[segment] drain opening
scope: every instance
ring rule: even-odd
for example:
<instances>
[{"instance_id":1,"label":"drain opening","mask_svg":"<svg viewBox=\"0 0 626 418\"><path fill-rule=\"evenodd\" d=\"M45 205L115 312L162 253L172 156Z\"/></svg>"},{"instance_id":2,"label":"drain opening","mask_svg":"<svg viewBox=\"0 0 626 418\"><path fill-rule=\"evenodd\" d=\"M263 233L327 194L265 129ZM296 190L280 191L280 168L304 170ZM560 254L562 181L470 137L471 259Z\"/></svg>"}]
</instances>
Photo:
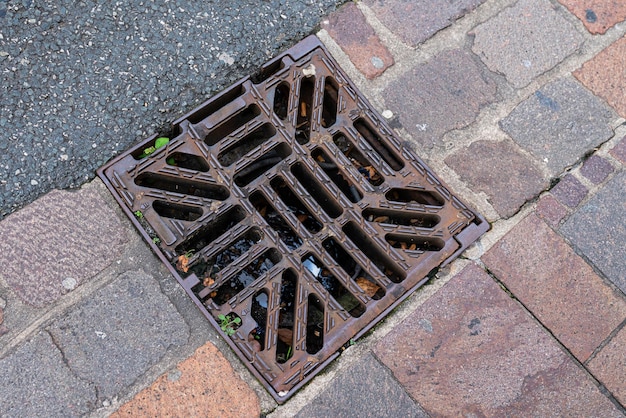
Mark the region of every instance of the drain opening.
<instances>
[{"instance_id":1,"label":"drain opening","mask_svg":"<svg viewBox=\"0 0 626 418\"><path fill-rule=\"evenodd\" d=\"M437 193L426 191L421 191L410 189L393 188L386 193L385 197L390 201L404 203L417 203L430 206L443 207L444 201Z\"/></svg>"},{"instance_id":2,"label":"drain opening","mask_svg":"<svg viewBox=\"0 0 626 418\"><path fill-rule=\"evenodd\" d=\"M404 167L404 163L387 144L383 141L363 118L359 118L354 122L354 126L361 135L370 145L393 170L398 171Z\"/></svg>"},{"instance_id":3,"label":"drain opening","mask_svg":"<svg viewBox=\"0 0 626 418\"><path fill-rule=\"evenodd\" d=\"M386 241L395 248L399 248L403 250L418 251L422 252L429 251L437 252L443 249L444 245L443 241L439 239L430 237L414 236L395 234L387 234L385 237Z\"/></svg>"},{"instance_id":4,"label":"drain opening","mask_svg":"<svg viewBox=\"0 0 626 418\"><path fill-rule=\"evenodd\" d=\"M375 281L354 259L334 238L331 237L323 241L323 246L327 252L333 259L368 296L375 300L378 300L384 296L386 292L384 288Z\"/></svg>"},{"instance_id":5,"label":"drain opening","mask_svg":"<svg viewBox=\"0 0 626 418\"><path fill-rule=\"evenodd\" d=\"M218 305L222 305L235 296L249 285L255 280L269 270L281 260L281 255L276 249L269 249L241 270L227 280L220 286L216 289L215 294L211 299Z\"/></svg>"},{"instance_id":6,"label":"drain opening","mask_svg":"<svg viewBox=\"0 0 626 418\"><path fill-rule=\"evenodd\" d=\"M252 299L251 310L251 315L257 325L248 335L248 340L254 351L263 351L266 346L266 333L268 305L268 293L262 289L261 291L257 292Z\"/></svg>"},{"instance_id":7,"label":"drain opening","mask_svg":"<svg viewBox=\"0 0 626 418\"><path fill-rule=\"evenodd\" d=\"M291 154L291 150L288 145L284 143L280 143L280 144L237 172L234 177L234 181L238 186L242 187L247 185L286 158Z\"/></svg>"},{"instance_id":8,"label":"drain opening","mask_svg":"<svg viewBox=\"0 0 626 418\"><path fill-rule=\"evenodd\" d=\"M301 246L303 242L302 240L293 230L282 217L267 200L263 194L259 192L255 192L250 196L249 200L258 212L265 220L270 227L274 230L289 249L293 250Z\"/></svg>"},{"instance_id":9,"label":"drain opening","mask_svg":"<svg viewBox=\"0 0 626 418\"><path fill-rule=\"evenodd\" d=\"M383 183L384 179L363 154L355 148L354 144L345 137L342 133L338 133L333 136L333 141L342 152L352 163L356 167L359 172L368 182L374 186L378 186Z\"/></svg>"},{"instance_id":10,"label":"drain opening","mask_svg":"<svg viewBox=\"0 0 626 418\"><path fill-rule=\"evenodd\" d=\"M365 312L365 308L342 284L322 262L316 257L310 253L302 257L302 264L311 274L341 306L347 312L354 317L359 317Z\"/></svg>"},{"instance_id":11,"label":"drain opening","mask_svg":"<svg viewBox=\"0 0 626 418\"><path fill-rule=\"evenodd\" d=\"M325 128L333 126L336 122L337 111L338 95L338 86L334 79L330 77L325 77L324 82L324 91L321 126Z\"/></svg>"},{"instance_id":12,"label":"drain opening","mask_svg":"<svg viewBox=\"0 0 626 418\"><path fill-rule=\"evenodd\" d=\"M255 84L259 84L266 80L270 77L274 75L279 71L285 67L284 62L280 59L276 59L275 61L268 63L261 67L259 71L258 71L250 77L252 82Z\"/></svg>"},{"instance_id":13,"label":"drain opening","mask_svg":"<svg viewBox=\"0 0 626 418\"><path fill-rule=\"evenodd\" d=\"M297 289L297 275L290 268L283 273L281 282L280 305L277 328L278 339L276 349L275 359L279 363L285 363L293 354L293 339L294 319L296 316L296 305L295 300Z\"/></svg>"},{"instance_id":14,"label":"drain opening","mask_svg":"<svg viewBox=\"0 0 626 418\"><path fill-rule=\"evenodd\" d=\"M315 79L312 75L308 77L305 77L300 80L299 101L297 113L297 118L295 136L298 143L302 145L307 143L310 138L311 123L313 106L313 100L315 89Z\"/></svg>"},{"instance_id":15,"label":"drain opening","mask_svg":"<svg viewBox=\"0 0 626 418\"><path fill-rule=\"evenodd\" d=\"M202 215L202 209L197 207L155 200L152 204L153 209L161 216L169 218L190 221L194 221Z\"/></svg>"},{"instance_id":16,"label":"drain opening","mask_svg":"<svg viewBox=\"0 0 626 418\"><path fill-rule=\"evenodd\" d=\"M355 203L361 200L363 196L354 184L341 172L337 166L324 151L318 148L311 153L311 155L316 162L324 171L328 176L351 202Z\"/></svg>"},{"instance_id":17,"label":"drain opening","mask_svg":"<svg viewBox=\"0 0 626 418\"><path fill-rule=\"evenodd\" d=\"M233 145L218 155L218 161L224 166L229 166L238 160L250 151L272 138L276 133L275 129L270 123L265 123L239 140Z\"/></svg>"},{"instance_id":18,"label":"drain opening","mask_svg":"<svg viewBox=\"0 0 626 418\"><path fill-rule=\"evenodd\" d=\"M321 350L323 346L324 334L324 308L318 297L311 293L308 298L307 317L306 351L310 354L315 354Z\"/></svg>"},{"instance_id":19,"label":"drain opening","mask_svg":"<svg viewBox=\"0 0 626 418\"><path fill-rule=\"evenodd\" d=\"M211 115L215 113L231 102L244 94L245 90L243 85L240 84L228 90L227 90L217 97L191 114L187 116L187 120L192 124L196 124Z\"/></svg>"},{"instance_id":20,"label":"drain opening","mask_svg":"<svg viewBox=\"0 0 626 418\"><path fill-rule=\"evenodd\" d=\"M224 249L207 261L199 260L192 264L189 270L202 280L194 289L200 299L208 297L214 297L210 295L216 290L212 287L219 272L228 266L235 260L250 250L251 247L262 239L263 235L257 228L253 228L234 240Z\"/></svg>"},{"instance_id":21,"label":"drain opening","mask_svg":"<svg viewBox=\"0 0 626 418\"><path fill-rule=\"evenodd\" d=\"M336 218L341 215L343 211L340 205L328 193L305 167L301 163L297 163L291 166L291 171L296 178L320 206L325 213L332 218Z\"/></svg>"},{"instance_id":22,"label":"drain opening","mask_svg":"<svg viewBox=\"0 0 626 418\"><path fill-rule=\"evenodd\" d=\"M252 120L256 117L260 115L260 108L256 105L249 105L248 107L222 121L213 128L210 131L205 137L204 141L207 145L212 146Z\"/></svg>"},{"instance_id":23,"label":"drain opening","mask_svg":"<svg viewBox=\"0 0 626 418\"><path fill-rule=\"evenodd\" d=\"M359 228L355 222L351 221L344 225L343 230L351 241L372 261L378 269L394 283L399 283L405 279L405 274L395 263L390 260L388 256L381 251L378 247L368 236L364 231Z\"/></svg>"},{"instance_id":24,"label":"drain opening","mask_svg":"<svg viewBox=\"0 0 626 418\"><path fill-rule=\"evenodd\" d=\"M313 234L317 233L322 229L322 225L310 212L281 177L277 177L269 183L278 196L285 204L298 220L307 230Z\"/></svg>"},{"instance_id":25,"label":"drain opening","mask_svg":"<svg viewBox=\"0 0 626 418\"><path fill-rule=\"evenodd\" d=\"M179 152L176 152L169 155L166 160L166 163L170 165L201 172L207 172L210 168L207 162L202 158L198 156L191 154Z\"/></svg>"},{"instance_id":26,"label":"drain opening","mask_svg":"<svg viewBox=\"0 0 626 418\"><path fill-rule=\"evenodd\" d=\"M282 120L286 120L288 113L288 108L290 93L290 84L286 82L281 82L276 88L274 97L273 106L273 110L276 115Z\"/></svg>"},{"instance_id":27,"label":"drain opening","mask_svg":"<svg viewBox=\"0 0 626 418\"><path fill-rule=\"evenodd\" d=\"M177 254L186 254L190 252L196 252L206 247L227 231L245 218L245 212L241 206L235 206L213 219L209 221L178 246L175 250Z\"/></svg>"},{"instance_id":28,"label":"drain opening","mask_svg":"<svg viewBox=\"0 0 626 418\"><path fill-rule=\"evenodd\" d=\"M431 228L437 225L440 221L440 217L436 215L412 212L401 212L388 210L384 210L368 208L362 212L363 217L370 222L397 225L410 226L422 228Z\"/></svg>"},{"instance_id":29,"label":"drain opening","mask_svg":"<svg viewBox=\"0 0 626 418\"><path fill-rule=\"evenodd\" d=\"M222 201L229 197L229 192L227 188L189 179L174 178L161 174L145 172L135 178L135 184L142 187L162 190L176 193Z\"/></svg>"}]
</instances>

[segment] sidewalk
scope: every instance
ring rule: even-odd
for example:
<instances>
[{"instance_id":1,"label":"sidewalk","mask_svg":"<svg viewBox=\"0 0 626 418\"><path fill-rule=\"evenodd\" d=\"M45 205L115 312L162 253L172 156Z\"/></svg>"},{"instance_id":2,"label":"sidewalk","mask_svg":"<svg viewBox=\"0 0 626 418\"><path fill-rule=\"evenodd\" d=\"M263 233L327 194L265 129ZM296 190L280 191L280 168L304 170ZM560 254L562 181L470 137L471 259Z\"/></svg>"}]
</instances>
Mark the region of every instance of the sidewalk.
<instances>
[{"instance_id":1,"label":"sidewalk","mask_svg":"<svg viewBox=\"0 0 626 418\"><path fill-rule=\"evenodd\" d=\"M428 1L366 0L348 4L322 22L318 35L349 75L401 136L453 190L489 220L493 229L444 270L280 407L225 344L139 236L99 179L75 191L54 191L0 221L0 416L195 416L244 417L513 416L626 416L626 165L626 5L600 0L464 0L444 6Z\"/></svg>"}]
</instances>

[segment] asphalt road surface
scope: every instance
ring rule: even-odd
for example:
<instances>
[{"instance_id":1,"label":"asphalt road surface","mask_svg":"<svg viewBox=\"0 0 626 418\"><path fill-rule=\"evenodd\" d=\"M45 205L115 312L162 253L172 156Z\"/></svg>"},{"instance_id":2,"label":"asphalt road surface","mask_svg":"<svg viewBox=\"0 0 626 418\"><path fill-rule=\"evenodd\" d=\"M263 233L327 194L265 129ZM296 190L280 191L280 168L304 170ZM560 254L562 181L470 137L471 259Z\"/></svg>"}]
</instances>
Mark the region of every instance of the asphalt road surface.
<instances>
[{"instance_id":1,"label":"asphalt road surface","mask_svg":"<svg viewBox=\"0 0 626 418\"><path fill-rule=\"evenodd\" d=\"M154 133L168 132L171 122L243 76L248 75L270 58L314 31L320 20L344 0L231 0L227 1L139 0L118 1L98 0L0 1L0 175L0 219L53 188L74 188L93 178L95 169L136 142Z\"/></svg>"}]
</instances>

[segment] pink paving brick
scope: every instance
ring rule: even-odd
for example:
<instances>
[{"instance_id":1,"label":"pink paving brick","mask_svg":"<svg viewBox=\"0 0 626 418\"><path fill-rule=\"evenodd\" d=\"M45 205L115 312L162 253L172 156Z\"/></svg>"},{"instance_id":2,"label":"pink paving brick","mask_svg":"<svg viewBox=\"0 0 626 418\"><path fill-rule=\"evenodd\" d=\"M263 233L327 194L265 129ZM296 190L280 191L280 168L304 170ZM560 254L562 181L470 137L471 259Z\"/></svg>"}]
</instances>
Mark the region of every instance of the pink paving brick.
<instances>
[{"instance_id":1,"label":"pink paving brick","mask_svg":"<svg viewBox=\"0 0 626 418\"><path fill-rule=\"evenodd\" d=\"M552 195L561 203L571 208L575 208L586 196L588 191L584 185L573 176L571 174L567 174L551 191Z\"/></svg>"},{"instance_id":2,"label":"pink paving brick","mask_svg":"<svg viewBox=\"0 0 626 418\"><path fill-rule=\"evenodd\" d=\"M614 406L597 388L594 383L541 327L478 266L471 264L458 274L375 346L375 354L387 365L413 398L432 416L468 416L491 417L516 416L621 416Z\"/></svg>"},{"instance_id":3,"label":"pink paving brick","mask_svg":"<svg viewBox=\"0 0 626 418\"><path fill-rule=\"evenodd\" d=\"M580 19L590 33L595 34L602 34L617 23L626 19L626 2L619 0L557 0L562 4Z\"/></svg>"},{"instance_id":4,"label":"pink paving brick","mask_svg":"<svg viewBox=\"0 0 626 418\"><path fill-rule=\"evenodd\" d=\"M553 228L556 228L569 211L550 194L546 194L540 198L536 206L536 214L540 217Z\"/></svg>"},{"instance_id":5,"label":"pink paving brick","mask_svg":"<svg viewBox=\"0 0 626 418\"><path fill-rule=\"evenodd\" d=\"M622 164L626 164L626 137L624 137L610 152L611 156L612 156L622 162Z\"/></svg>"},{"instance_id":6,"label":"pink paving brick","mask_svg":"<svg viewBox=\"0 0 626 418\"><path fill-rule=\"evenodd\" d=\"M601 52L572 74L595 94L604 99L615 109L620 116L626 117L626 37L622 37ZM626 8L626 1L623 6Z\"/></svg>"},{"instance_id":7,"label":"pink paving brick","mask_svg":"<svg viewBox=\"0 0 626 418\"><path fill-rule=\"evenodd\" d=\"M611 340L588 364L589 369L594 376L607 387L608 390L624 405L626 405L626 350L623 348L626 347L626 327L623 327Z\"/></svg>"},{"instance_id":8,"label":"pink paving brick","mask_svg":"<svg viewBox=\"0 0 626 418\"><path fill-rule=\"evenodd\" d=\"M348 3L338 11L329 16L328 23L323 23L322 26L349 57L358 70L362 72L368 79L373 79L381 74L394 63L393 57L387 49L382 43L355 3Z\"/></svg>"},{"instance_id":9,"label":"pink paving brick","mask_svg":"<svg viewBox=\"0 0 626 418\"><path fill-rule=\"evenodd\" d=\"M484 256L483 260L491 271L581 362L585 361L594 351L626 317L626 301L597 275L590 266L567 245L565 241L536 216L531 214L517 225Z\"/></svg>"},{"instance_id":10,"label":"pink paving brick","mask_svg":"<svg viewBox=\"0 0 626 418\"><path fill-rule=\"evenodd\" d=\"M613 172L614 170L613 166L605 159L597 155L591 155L584 163L580 170L580 173L595 184L598 184L605 180L607 176Z\"/></svg>"}]
</instances>

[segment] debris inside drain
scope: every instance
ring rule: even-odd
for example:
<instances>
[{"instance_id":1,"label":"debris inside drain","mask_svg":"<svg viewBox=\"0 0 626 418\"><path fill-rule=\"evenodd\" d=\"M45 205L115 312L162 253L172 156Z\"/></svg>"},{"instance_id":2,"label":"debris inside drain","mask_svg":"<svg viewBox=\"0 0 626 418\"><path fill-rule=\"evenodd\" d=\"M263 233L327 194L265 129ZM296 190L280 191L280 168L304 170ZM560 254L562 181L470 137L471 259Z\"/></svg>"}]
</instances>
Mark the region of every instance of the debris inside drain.
<instances>
[{"instance_id":1,"label":"debris inside drain","mask_svg":"<svg viewBox=\"0 0 626 418\"><path fill-rule=\"evenodd\" d=\"M486 221L462 203L395 134L359 92L316 38L311 36L263 66L257 75L245 78L175 122L170 137L152 136L98 170L99 174L140 232L200 309L257 378L279 402L283 402L429 278L430 272L452 260L489 228Z\"/></svg>"}]
</instances>

